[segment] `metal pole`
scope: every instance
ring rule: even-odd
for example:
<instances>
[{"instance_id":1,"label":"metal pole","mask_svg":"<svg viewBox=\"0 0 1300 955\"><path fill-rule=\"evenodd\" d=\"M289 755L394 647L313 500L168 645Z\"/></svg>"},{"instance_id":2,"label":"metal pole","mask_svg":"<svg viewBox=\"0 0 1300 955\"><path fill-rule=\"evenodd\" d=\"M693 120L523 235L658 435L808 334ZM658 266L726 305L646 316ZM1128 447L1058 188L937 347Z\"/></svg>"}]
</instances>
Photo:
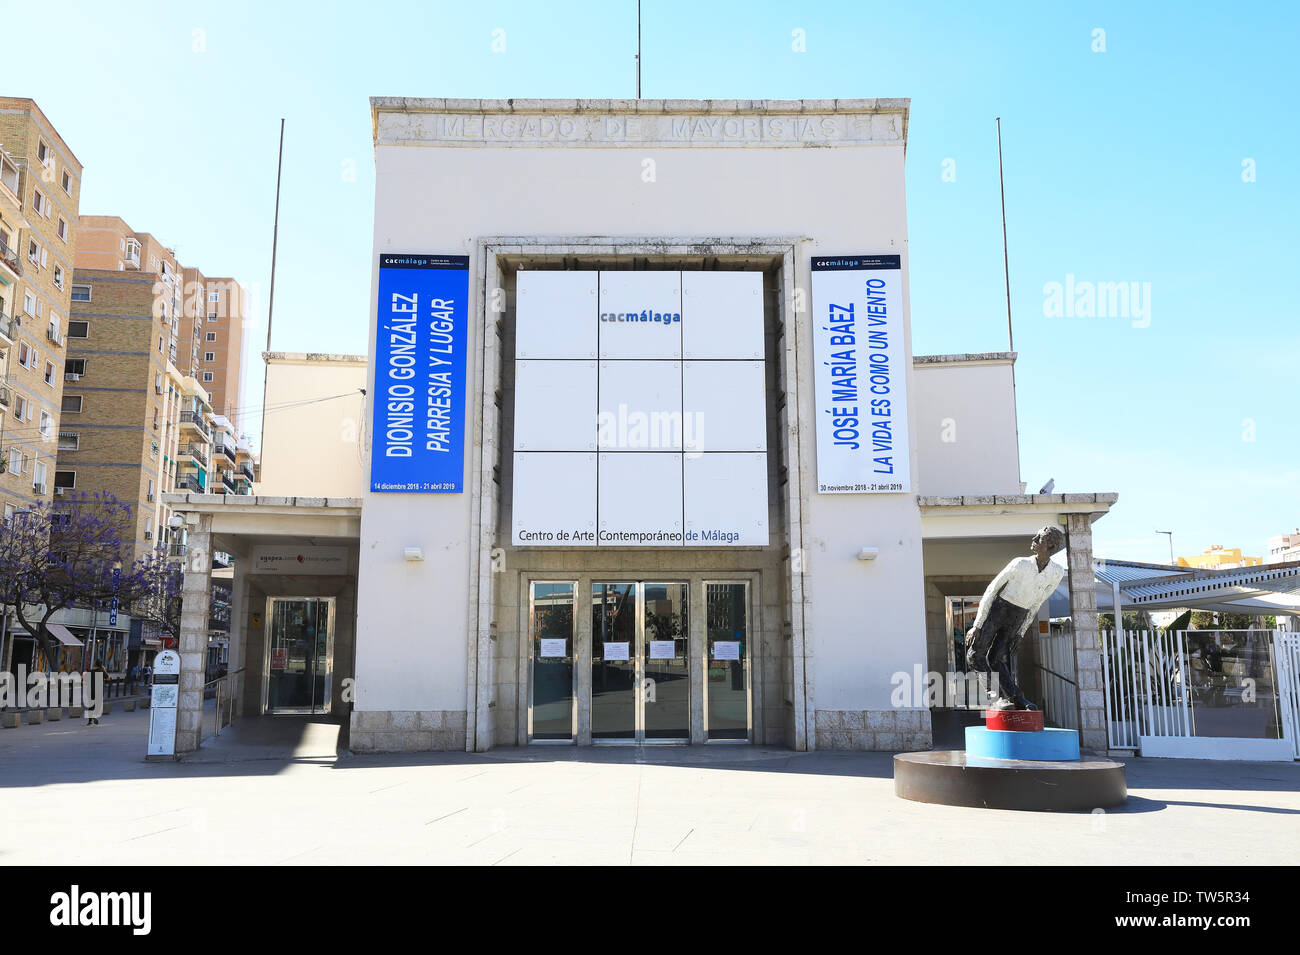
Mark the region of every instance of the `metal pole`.
<instances>
[{"instance_id":1,"label":"metal pole","mask_svg":"<svg viewBox=\"0 0 1300 955\"><path fill-rule=\"evenodd\" d=\"M1004 249L1004 271L1008 333L1008 351L1015 352L1009 278L1009 258L1005 206L1005 192L1000 125L1000 117L995 118L997 130L999 174L1002 226ZM1015 427L1017 447L1019 438L1018 413L1016 398L1015 365L1013 360L1011 371L1013 394L1013 414L1015 418Z\"/></svg>"},{"instance_id":2,"label":"metal pole","mask_svg":"<svg viewBox=\"0 0 1300 955\"><path fill-rule=\"evenodd\" d=\"M278 246L278 219L281 189L284 133L285 121L282 117L281 123L277 167L277 180L274 219L273 224L273 245L267 319L266 351L270 352L273 312L275 277ZM261 410L261 424L259 440L259 454L261 450L264 438L267 389L267 383L264 368L264 383L263 406Z\"/></svg>"},{"instance_id":3,"label":"metal pole","mask_svg":"<svg viewBox=\"0 0 1300 955\"><path fill-rule=\"evenodd\" d=\"M637 43L636 66L636 98L641 99L641 0L638 0L637 7Z\"/></svg>"}]
</instances>

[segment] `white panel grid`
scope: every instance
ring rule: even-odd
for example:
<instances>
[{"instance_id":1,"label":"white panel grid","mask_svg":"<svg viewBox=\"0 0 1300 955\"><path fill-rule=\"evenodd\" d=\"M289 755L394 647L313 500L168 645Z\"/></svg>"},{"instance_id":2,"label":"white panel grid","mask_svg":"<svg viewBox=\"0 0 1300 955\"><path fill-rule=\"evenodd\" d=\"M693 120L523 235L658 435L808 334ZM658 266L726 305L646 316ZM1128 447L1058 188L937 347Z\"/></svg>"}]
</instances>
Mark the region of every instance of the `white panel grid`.
<instances>
[{"instance_id":1,"label":"white panel grid","mask_svg":"<svg viewBox=\"0 0 1300 955\"><path fill-rule=\"evenodd\" d=\"M682 542L682 454L651 452L618 452L599 454L599 543L603 546L680 546ZM607 534L636 535L605 539Z\"/></svg>"},{"instance_id":2,"label":"white panel grid","mask_svg":"<svg viewBox=\"0 0 1300 955\"><path fill-rule=\"evenodd\" d=\"M540 358L589 359L597 357L598 337L597 289L598 273L594 271L543 270L517 272L516 289L515 354L520 359Z\"/></svg>"},{"instance_id":3,"label":"white panel grid","mask_svg":"<svg viewBox=\"0 0 1300 955\"><path fill-rule=\"evenodd\" d=\"M683 447L681 363L676 361L601 361L600 365L599 392L598 442L601 450L680 451Z\"/></svg>"},{"instance_id":4,"label":"white panel grid","mask_svg":"<svg viewBox=\"0 0 1300 955\"><path fill-rule=\"evenodd\" d=\"M599 349L601 358L632 359L680 359L682 346L681 272L652 272L618 271L599 273Z\"/></svg>"},{"instance_id":5,"label":"white panel grid","mask_svg":"<svg viewBox=\"0 0 1300 955\"><path fill-rule=\"evenodd\" d=\"M683 496L686 547L765 546L769 543L767 477L767 453L706 453L684 455Z\"/></svg>"},{"instance_id":6,"label":"white panel grid","mask_svg":"<svg viewBox=\"0 0 1300 955\"><path fill-rule=\"evenodd\" d=\"M683 417L686 451L765 451L766 446L765 364L761 361L688 361L683 363Z\"/></svg>"},{"instance_id":7,"label":"white panel grid","mask_svg":"<svg viewBox=\"0 0 1300 955\"><path fill-rule=\"evenodd\" d=\"M595 451L596 445L597 361L565 360L522 360L515 363L514 451Z\"/></svg>"},{"instance_id":8,"label":"white panel grid","mask_svg":"<svg viewBox=\"0 0 1300 955\"><path fill-rule=\"evenodd\" d=\"M764 356L764 334L762 272L682 272L682 335L683 357L689 359L726 359L761 360Z\"/></svg>"},{"instance_id":9,"label":"white panel grid","mask_svg":"<svg viewBox=\"0 0 1300 955\"><path fill-rule=\"evenodd\" d=\"M590 546L595 544L598 487L596 454L567 452L544 453L516 452L513 457L512 539L515 546Z\"/></svg>"}]
</instances>

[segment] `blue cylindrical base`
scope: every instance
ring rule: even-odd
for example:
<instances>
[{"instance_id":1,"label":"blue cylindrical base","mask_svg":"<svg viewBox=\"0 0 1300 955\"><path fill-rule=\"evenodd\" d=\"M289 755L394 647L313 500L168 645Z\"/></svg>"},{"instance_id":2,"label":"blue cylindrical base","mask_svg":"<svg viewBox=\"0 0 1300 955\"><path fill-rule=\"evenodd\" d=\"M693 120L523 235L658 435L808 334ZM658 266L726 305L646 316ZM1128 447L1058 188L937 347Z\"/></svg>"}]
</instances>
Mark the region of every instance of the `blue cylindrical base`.
<instances>
[{"instance_id":1,"label":"blue cylindrical base","mask_svg":"<svg viewBox=\"0 0 1300 955\"><path fill-rule=\"evenodd\" d=\"M1038 761L1074 761L1080 759L1079 739L1077 731L1067 729L1051 728L1029 732L994 730L979 726L972 726L965 729L966 751L968 757Z\"/></svg>"}]
</instances>

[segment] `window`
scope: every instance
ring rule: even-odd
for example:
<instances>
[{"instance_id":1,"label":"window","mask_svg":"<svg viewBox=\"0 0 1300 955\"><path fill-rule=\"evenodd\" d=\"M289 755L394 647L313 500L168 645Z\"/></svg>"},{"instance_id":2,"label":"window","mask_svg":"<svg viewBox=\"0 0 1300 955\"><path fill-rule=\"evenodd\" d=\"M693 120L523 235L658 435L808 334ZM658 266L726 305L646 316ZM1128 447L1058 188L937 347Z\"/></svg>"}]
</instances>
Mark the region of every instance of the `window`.
<instances>
[{"instance_id":1,"label":"window","mask_svg":"<svg viewBox=\"0 0 1300 955\"><path fill-rule=\"evenodd\" d=\"M15 514L15 509L12 504L6 503L4 506L4 517L3 519L5 526L9 526L12 522Z\"/></svg>"},{"instance_id":2,"label":"window","mask_svg":"<svg viewBox=\"0 0 1300 955\"><path fill-rule=\"evenodd\" d=\"M38 461L34 463L33 472L33 489L39 493L45 493L46 488L47 466L44 462Z\"/></svg>"},{"instance_id":3,"label":"window","mask_svg":"<svg viewBox=\"0 0 1300 955\"><path fill-rule=\"evenodd\" d=\"M33 316L37 316L37 300L33 293L29 291L24 291L24 312L28 315Z\"/></svg>"},{"instance_id":4,"label":"window","mask_svg":"<svg viewBox=\"0 0 1300 955\"><path fill-rule=\"evenodd\" d=\"M204 352L204 361L209 363L215 361L215 353L211 352Z\"/></svg>"},{"instance_id":5,"label":"window","mask_svg":"<svg viewBox=\"0 0 1300 955\"><path fill-rule=\"evenodd\" d=\"M40 247L36 240L29 238L28 259L34 264L39 266L40 260Z\"/></svg>"},{"instance_id":6,"label":"window","mask_svg":"<svg viewBox=\"0 0 1300 955\"><path fill-rule=\"evenodd\" d=\"M155 376L155 383L154 385L156 394L163 394L162 372L157 372Z\"/></svg>"},{"instance_id":7,"label":"window","mask_svg":"<svg viewBox=\"0 0 1300 955\"><path fill-rule=\"evenodd\" d=\"M58 450L63 451L74 451L79 449L79 433L73 432L60 432L58 442Z\"/></svg>"},{"instance_id":8,"label":"window","mask_svg":"<svg viewBox=\"0 0 1300 955\"><path fill-rule=\"evenodd\" d=\"M62 175L61 185L67 195L71 196L71 180L70 173L65 170Z\"/></svg>"},{"instance_id":9,"label":"window","mask_svg":"<svg viewBox=\"0 0 1300 955\"><path fill-rule=\"evenodd\" d=\"M215 342L217 337L216 332L207 332L206 335L206 342Z\"/></svg>"},{"instance_id":10,"label":"window","mask_svg":"<svg viewBox=\"0 0 1300 955\"><path fill-rule=\"evenodd\" d=\"M65 359L65 373L75 375L79 377L86 374L87 366L87 359L83 358Z\"/></svg>"},{"instance_id":11,"label":"window","mask_svg":"<svg viewBox=\"0 0 1300 955\"><path fill-rule=\"evenodd\" d=\"M68 338L88 339L89 335L89 322L82 320L70 320L68 326Z\"/></svg>"},{"instance_id":12,"label":"window","mask_svg":"<svg viewBox=\"0 0 1300 955\"><path fill-rule=\"evenodd\" d=\"M44 165L48 165L52 159L52 154L46 142L38 137L37 158Z\"/></svg>"},{"instance_id":13,"label":"window","mask_svg":"<svg viewBox=\"0 0 1300 955\"><path fill-rule=\"evenodd\" d=\"M36 213L44 216L48 216L47 205L48 200L44 196L38 189L33 189L33 207Z\"/></svg>"},{"instance_id":14,"label":"window","mask_svg":"<svg viewBox=\"0 0 1300 955\"><path fill-rule=\"evenodd\" d=\"M70 395L66 394L62 397L61 408L62 413L81 413L82 410L83 396L79 395Z\"/></svg>"},{"instance_id":15,"label":"window","mask_svg":"<svg viewBox=\"0 0 1300 955\"><path fill-rule=\"evenodd\" d=\"M75 284L71 286L71 300L74 302L91 302L91 285L79 285Z\"/></svg>"},{"instance_id":16,"label":"window","mask_svg":"<svg viewBox=\"0 0 1300 955\"><path fill-rule=\"evenodd\" d=\"M63 288L64 280L64 275L62 267L58 265L55 265L53 271L53 281L55 286L61 290Z\"/></svg>"},{"instance_id":17,"label":"window","mask_svg":"<svg viewBox=\"0 0 1300 955\"><path fill-rule=\"evenodd\" d=\"M152 426L153 430L157 430L159 425L160 413L158 408L154 406L153 413L153 417Z\"/></svg>"},{"instance_id":18,"label":"window","mask_svg":"<svg viewBox=\"0 0 1300 955\"><path fill-rule=\"evenodd\" d=\"M61 215L58 220L57 231L59 238L65 242L67 241L67 222Z\"/></svg>"},{"instance_id":19,"label":"window","mask_svg":"<svg viewBox=\"0 0 1300 955\"><path fill-rule=\"evenodd\" d=\"M208 300L211 302L219 302L219 291L210 291Z\"/></svg>"},{"instance_id":20,"label":"window","mask_svg":"<svg viewBox=\"0 0 1300 955\"><path fill-rule=\"evenodd\" d=\"M21 421L29 420L29 410L27 398L22 395L16 395L14 402L14 416L16 420Z\"/></svg>"},{"instance_id":21,"label":"window","mask_svg":"<svg viewBox=\"0 0 1300 955\"><path fill-rule=\"evenodd\" d=\"M49 437L52 429L52 419L49 413L44 410L40 410L38 431L44 437Z\"/></svg>"},{"instance_id":22,"label":"window","mask_svg":"<svg viewBox=\"0 0 1300 955\"><path fill-rule=\"evenodd\" d=\"M151 540L153 537L153 520L152 516L146 517L144 536L146 540Z\"/></svg>"},{"instance_id":23,"label":"window","mask_svg":"<svg viewBox=\"0 0 1300 955\"><path fill-rule=\"evenodd\" d=\"M210 323L214 323L218 321L218 313L209 313L206 320Z\"/></svg>"},{"instance_id":24,"label":"window","mask_svg":"<svg viewBox=\"0 0 1300 955\"><path fill-rule=\"evenodd\" d=\"M158 340L158 350L160 354L164 352L164 339L161 335Z\"/></svg>"},{"instance_id":25,"label":"window","mask_svg":"<svg viewBox=\"0 0 1300 955\"><path fill-rule=\"evenodd\" d=\"M155 487L153 478L149 478L147 486L147 501L153 501L155 494Z\"/></svg>"},{"instance_id":26,"label":"window","mask_svg":"<svg viewBox=\"0 0 1300 955\"><path fill-rule=\"evenodd\" d=\"M76 472L69 470L55 470L54 485L57 488L71 489L76 487Z\"/></svg>"},{"instance_id":27,"label":"window","mask_svg":"<svg viewBox=\"0 0 1300 955\"><path fill-rule=\"evenodd\" d=\"M206 383L211 383L214 379L214 374L211 372L204 372L202 377L202 381Z\"/></svg>"},{"instance_id":28,"label":"window","mask_svg":"<svg viewBox=\"0 0 1300 955\"><path fill-rule=\"evenodd\" d=\"M14 474L21 474L23 469L23 457L20 451L15 448L11 448L9 454L8 470Z\"/></svg>"},{"instance_id":29,"label":"window","mask_svg":"<svg viewBox=\"0 0 1300 955\"><path fill-rule=\"evenodd\" d=\"M47 360L45 363L44 380L47 385L53 385L55 372L53 363Z\"/></svg>"}]
</instances>

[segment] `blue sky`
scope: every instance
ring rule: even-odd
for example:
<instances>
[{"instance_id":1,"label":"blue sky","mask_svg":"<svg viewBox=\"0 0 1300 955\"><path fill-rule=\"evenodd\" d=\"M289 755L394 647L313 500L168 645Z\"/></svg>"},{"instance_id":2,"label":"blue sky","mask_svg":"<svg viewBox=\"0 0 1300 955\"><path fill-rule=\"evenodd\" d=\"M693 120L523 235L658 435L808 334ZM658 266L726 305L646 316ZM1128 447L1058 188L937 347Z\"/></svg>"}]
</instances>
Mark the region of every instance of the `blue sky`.
<instances>
[{"instance_id":1,"label":"blue sky","mask_svg":"<svg viewBox=\"0 0 1300 955\"><path fill-rule=\"evenodd\" d=\"M649 0L644 4L644 96L687 98L911 97L912 109L907 163L913 336L917 353L999 350L1007 345L994 116L1003 121L1023 476L1032 491L1053 476L1058 491L1116 490L1121 503L1094 528L1100 555L1167 561L1168 545L1153 529L1173 529L1180 555L1220 542L1262 557L1265 538L1300 525L1300 323L1293 288L1300 231L1294 38L1300 31L1296 4L1138 4L692 3ZM12 5L5 30L51 41L9 45L4 93L36 98L85 166L82 213L115 214L175 245L182 260L212 275L232 274L264 295L268 289L278 121L287 118L274 349L365 352L370 278L373 178L368 96L597 97L634 95L635 2L516 3L176 4L64 4L58 49L37 4ZM1133 282L1150 292L1146 317L1051 317L1045 313L1045 284ZM260 360L255 358L244 405L260 406ZM266 341L264 324L252 331L254 356ZM1243 182L1243 161L1254 160L1255 182ZM496 29L504 30L505 52L491 50ZM793 50L794 30L804 30L806 50Z\"/></svg>"}]
</instances>

